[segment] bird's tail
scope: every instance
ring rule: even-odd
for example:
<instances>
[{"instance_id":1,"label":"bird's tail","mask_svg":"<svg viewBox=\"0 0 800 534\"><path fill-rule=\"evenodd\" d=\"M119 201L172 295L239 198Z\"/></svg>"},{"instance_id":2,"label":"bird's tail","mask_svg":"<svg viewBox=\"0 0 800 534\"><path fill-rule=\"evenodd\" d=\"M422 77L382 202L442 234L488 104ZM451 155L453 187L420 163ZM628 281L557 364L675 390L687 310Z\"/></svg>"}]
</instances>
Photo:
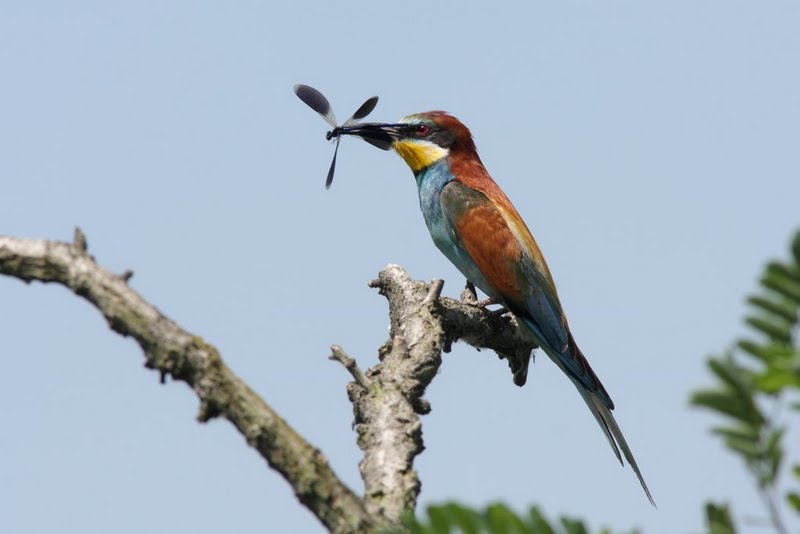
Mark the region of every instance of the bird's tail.
<instances>
[{"instance_id":1,"label":"bird's tail","mask_svg":"<svg viewBox=\"0 0 800 534\"><path fill-rule=\"evenodd\" d=\"M624 465L622 454L634 471L647 497L652 505L656 506L653 498L646 484L636 461L625 439L623 434L612 413L614 403L575 342L568 329L566 334L568 342L559 352L542 339L539 329L534 321L524 314L517 315L529 329L537 343L557 366L569 377L579 392L604 433L619 462ZM516 313L512 307L512 312Z\"/></svg>"},{"instance_id":2,"label":"bird's tail","mask_svg":"<svg viewBox=\"0 0 800 534\"><path fill-rule=\"evenodd\" d=\"M579 382L570 376L570 378L576 387L603 431L619 461L624 465L624 463L620 454L620 448L625 458L634 471L651 504L656 506L653 498L645 482L640 470L619 426L616 421L611 411L599 397L587 389Z\"/></svg>"}]
</instances>

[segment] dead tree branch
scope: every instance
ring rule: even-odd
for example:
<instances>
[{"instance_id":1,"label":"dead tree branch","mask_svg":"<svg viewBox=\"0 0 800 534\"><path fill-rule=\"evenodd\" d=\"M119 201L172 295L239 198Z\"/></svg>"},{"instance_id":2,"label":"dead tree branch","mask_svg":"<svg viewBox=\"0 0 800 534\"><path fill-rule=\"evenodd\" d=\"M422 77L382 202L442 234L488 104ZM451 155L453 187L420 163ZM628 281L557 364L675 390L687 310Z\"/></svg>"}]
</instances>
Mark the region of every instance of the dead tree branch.
<instances>
[{"instance_id":1,"label":"dead tree branch","mask_svg":"<svg viewBox=\"0 0 800 534\"><path fill-rule=\"evenodd\" d=\"M390 338L379 350L380 362L363 373L341 347L333 346L331 359L340 362L353 378L347 389L354 411L358 444L365 453L360 467L366 490L363 499L355 495L333 472L322 453L305 440L224 364L216 349L201 338L184 330L128 286L132 272L117 275L100 267L88 253L85 235L76 229L74 243L4 237L0 235L0 273L26 281L54 282L67 287L99 309L114 332L134 338L144 351L146 367L159 371L163 381L168 375L189 385L201 400L198 418L201 423L218 416L229 420L266 461L288 481L300 501L332 532L367 532L398 523L403 511L414 509L421 485L412 461L423 449L420 415L430 412L430 405L422 396L441 365L441 352L449 352L452 343L460 339L478 348L489 348L508 360L513 373L526 363L535 345L525 337L512 318L441 296L443 282L438 280L429 285L412 279L400 266L390 265L369 285L379 289L389 302Z\"/></svg>"},{"instance_id":2,"label":"dead tree branch","mask_svg":"<svg viewBox=\"0 0 800 534\"><path fill-rule=\"evenodd\" d=\"M200 401L198 418L202 423L218 415L230 421L261 456L290 483L299 500L332 532L350 533L374 530L376 523L366 510L362 502L333 472L322 453L306 441L226 366L216 349L201 338L184 330L160 312L127 285L126 280L100 267L85 249L86 239L78 232L75 244L37 240L0 237L0 273L26 281L54 282L66 286L98 308L114 331L134 338L144 351L147 367L186 383L195 391Z\"/></svg>"},{"instance_id":3,"label":"dead tree branch","mask_svg":"<svg viewBox=\"0 0 800 534\"><path fill-rule=\"evenodd\" d=\"M424 449L419 415L428 414L431 405L423 398L425 390L436 374L442 362L441 352L448 352L453 341L461 339L478 348L488 348L508 358L513 371L528 360L534 347L508 316L501 317L470 304L440 297L443 284L442 280L434 280L430 285L412 279L402 267L390 264L370 284L389 300L390 338L378 352L381 362L349 384L348 393L353 406L358 443L364 454L360 467L365 486L365 505L370 513L396 523L404 511L415 508L421 484L412 462ZM333 347L333 358L343 362L353 374L348 361L336 356L338 347Z\"/></svg>"}]
</instances>

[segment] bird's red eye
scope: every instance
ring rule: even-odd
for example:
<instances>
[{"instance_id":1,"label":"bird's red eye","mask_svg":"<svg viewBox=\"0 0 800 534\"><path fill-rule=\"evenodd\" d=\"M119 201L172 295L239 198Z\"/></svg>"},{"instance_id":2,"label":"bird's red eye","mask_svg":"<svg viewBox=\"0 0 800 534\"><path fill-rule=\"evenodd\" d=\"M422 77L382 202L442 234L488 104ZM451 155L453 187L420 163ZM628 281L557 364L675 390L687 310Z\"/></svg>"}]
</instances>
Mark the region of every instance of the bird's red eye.
<instances>
[{"instance_id":1,"label":"bird's red eye","mask_svg":"<svg viewBox=\"0 0 800 534\"><path fill-rule=\"evenodd\" d=\"M422 136L426 135L429 131L429 126L425 124L418 124L415 129L415 131L417 135Z\"/></svg>"}]
</instances>

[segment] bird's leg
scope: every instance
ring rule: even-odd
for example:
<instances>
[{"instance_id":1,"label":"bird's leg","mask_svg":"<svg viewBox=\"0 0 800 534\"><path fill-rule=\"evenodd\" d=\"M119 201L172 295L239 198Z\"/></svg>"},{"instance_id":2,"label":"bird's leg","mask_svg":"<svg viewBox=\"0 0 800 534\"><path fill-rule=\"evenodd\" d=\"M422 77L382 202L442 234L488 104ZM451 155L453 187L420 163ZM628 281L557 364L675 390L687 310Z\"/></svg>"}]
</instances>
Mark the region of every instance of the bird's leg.
<instances>
[{"instance_id":1,"label":"bird's leg","mask_svg":"<svg viewBox=\"0 0 800 534\"><path fill-rule=\"evenodd\" d=\"M478 300L475 286L471 281L467 280L465 287L460 296L462 302L470 304L474 304L478 302Z\"/></svg>"},{"instance_id":2,"label":"bird's leg","mask_svg":"<svg viewBox=\"0 0 800 534\"><path fill-rule=\"evenodd\" d=\"M496 304L502 304L502 301L496 297L490 297L482 300L478 300L475 285L467 279L465 287L461 294L461 301L484 309L488 306ZM502 315L508 311L504 306L497 310L485 310L493 316L497 317Z\"/></svg>"}]
</instances>

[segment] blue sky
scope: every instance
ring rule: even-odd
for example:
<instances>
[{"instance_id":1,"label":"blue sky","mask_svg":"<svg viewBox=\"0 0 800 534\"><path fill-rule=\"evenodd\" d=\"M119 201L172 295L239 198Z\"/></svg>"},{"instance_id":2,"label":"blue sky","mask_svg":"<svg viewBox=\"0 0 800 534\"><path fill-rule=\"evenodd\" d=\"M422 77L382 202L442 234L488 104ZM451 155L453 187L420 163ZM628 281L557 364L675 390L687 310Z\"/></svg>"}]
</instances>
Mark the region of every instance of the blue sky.
<instances>
[{"instance_id":1,"label":"blue sky","mask_svg":"<svg viewBox=\"0 0 800 534\"><path fill-rule=\"evenodd\" d=\"M232 368L328 457L339 476L361 491L346 372L326 359L330 343L338 343L367 368L387 334L386 302L365 284L387 263L400 263L419 279L445 278L445 295L458 295L464 280L432 244L422 221L411 173L400 159L352 138L343 140L333 189L322 187L333 148L324 141L325 124L290 92L297 81L322 89L342 119L373 93L382 98L371 118L390 121L413 112L446 108L471 127L484 163L521 212L546 254L576 338L616 402L616 414L658 504L652 510L629 468L621 469L574 388L546 358L538 358L525 388L513 387L506 365L491 354L457 345L428 391L434 412L422 419L426 451L418 458L423 504L450 499L481 506L493 500L586 517L593 527L640 528L649 533L699 532L704 499L729 500L741 519L764 514L741 465L707 433L713 418L686 405L690 391L710 382L703 360L742 333L743 296L753 289L763 261L784 254L789 235L799 225L800 173L800 8L795 2L627 2L497 3L479 8L456 3L315 2L274 5L259 2L7 3L0 18L0 169L3 182L0 234L68 240L76 224L85 230L94 257L110 270L134 269L133 287L180 324L216 345ZM225 421L197 424L197 399L183 384L160 385L132 341L112 334L96 311L64 289L0 280L4 421L0 435L0 532L322 532L319 523L297 503L287 486Z\"/></svg>"}]
</instances>

